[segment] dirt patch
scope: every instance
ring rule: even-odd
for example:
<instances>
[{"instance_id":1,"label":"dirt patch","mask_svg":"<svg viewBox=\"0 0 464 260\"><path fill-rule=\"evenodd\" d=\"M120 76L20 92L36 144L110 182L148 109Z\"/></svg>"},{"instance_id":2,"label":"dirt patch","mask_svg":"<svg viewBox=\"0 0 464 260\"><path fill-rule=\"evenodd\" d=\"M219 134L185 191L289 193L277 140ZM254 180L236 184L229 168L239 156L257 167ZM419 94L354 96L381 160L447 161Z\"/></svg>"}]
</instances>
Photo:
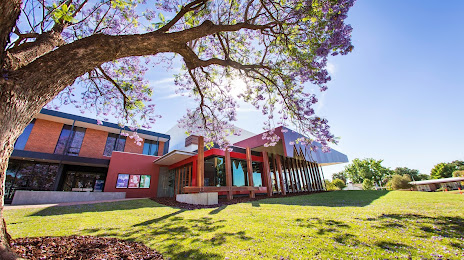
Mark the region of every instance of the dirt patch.
<instances>
[{"instance_id":1,"label":"dirt patch","mask_svg":"<svg viewBox=\"0 0 464 260\"><path fill-rule=\"evenodd\" d=\"M321 192L300 192L298 193L288 193L284 196L280 194L276 194L271 197L268 197L264 195L256 195L256 198L250 198L247 196L234 197L234 200L228 200L224 197L219 197L218 204L214 205L195 205L184 203L178 202L173 198L163 197L165 198L149 198L152 200L160 204L172 207L180 208L189 210L207 208L217 208L223 206L235 204L240 203L255 201L264 199L289 197L306 195L313 194Z\"/></svg>"},{"instance_id":2,"label":"dirt patch","mask_svg":"<svg viewBox=\"0 0 464 260\"><path fill-rule=\"evenodd\" d=\"M21 257L27 259L64 259L68 260L87 259L113 259L136 260L142 259L145 260L160 260L164 259L162 255L156 251L147 247L141 243L121 240L116 238L85 236L69 236L65 237L44 237L20 238L12 240L11 245L12 249Z\"/></svg>"}]
</instances>

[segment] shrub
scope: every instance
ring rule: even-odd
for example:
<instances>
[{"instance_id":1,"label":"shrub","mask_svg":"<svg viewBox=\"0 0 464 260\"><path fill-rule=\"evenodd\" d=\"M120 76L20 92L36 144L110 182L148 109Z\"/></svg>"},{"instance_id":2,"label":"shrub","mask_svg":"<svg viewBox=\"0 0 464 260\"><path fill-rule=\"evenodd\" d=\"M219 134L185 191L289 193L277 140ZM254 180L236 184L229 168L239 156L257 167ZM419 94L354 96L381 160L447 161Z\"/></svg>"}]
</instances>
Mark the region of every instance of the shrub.
<instances>
[{"instance_id":1,"label":"shrub","mask_svg":"<svg viewBox=\"0 0 464 260\"><path fill-rule=\"evenodd\" d=\"M345 186L346 188L345 182L342 180L337 178L333 180L332 183L335 186L339 189L342 190Z\"/></svg>"},{"instance_id":2,"label":"shrub","mask_svg":"<svg viewBox=\"0 0 464 260\"><path fill-rule=\"evenodd\" d=\"M404 189L408 189L412 186L408 183L412 181L410 177L411 176L404 174L406 175L400 176L402 175L393 175L391 180L389 181L389 185L386 186L390 187L394 190Z\"/></svg>"},{"instance_id":3,"label":"shrub","mask_svg":"<svg viewBox=\"0 0 464 260\"><path fill-rule=\"evenodd\" d=\"M363 190L372 190L373 186L374 186L372 180L368 179L365 179L362 184Z\"/></svg>"}]
</instances>

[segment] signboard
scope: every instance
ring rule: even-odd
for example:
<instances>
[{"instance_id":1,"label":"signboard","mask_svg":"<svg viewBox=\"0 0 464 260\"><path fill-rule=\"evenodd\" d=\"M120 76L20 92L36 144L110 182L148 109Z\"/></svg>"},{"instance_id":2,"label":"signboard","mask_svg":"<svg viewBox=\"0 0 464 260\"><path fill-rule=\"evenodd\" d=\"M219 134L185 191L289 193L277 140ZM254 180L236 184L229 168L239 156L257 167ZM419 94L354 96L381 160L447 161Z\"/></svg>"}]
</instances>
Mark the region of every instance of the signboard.
<instances>
[{"instance_id":1,"label":"signboard","mask_svg":"<svg viewBox=\"0 0 464 260\"><path fill-rule=\"evenodd\" d=\"M126 188L128 187L129 175L130 174L118 174L118 180L117 178L116 188Z\"/></svg>"},{"instance_id":2,"label":"signboard","mask_svg":"<svg viewBox=\"0 0 464 260\"><path fill-rule=\"evenodd\" d=\"M105 181L103 180L96 180L95 183L94 187L94 191L101 191L99 192L103 191L103 186Z\"/></svg>"},{"instance_id":3,"label":"signboard","mask_svg":"<svg viewBox=\"0 0 464 260\"><path fill-rule=\"evenodd\" d=\"M140 188L149 188L150 186L150 182L151 176L149 175L141 175L140 186Z\"/></svg>"},{"instance_id":4,"label":"signboard","mask_svg":"<svg viewBox=\"0 0 464 260\"><path fill-rule=\"evenodd\" d=\"M129 181L128 188L139 188L140 179L140 175L130 175Z\"/></svg>"}]
</instances>

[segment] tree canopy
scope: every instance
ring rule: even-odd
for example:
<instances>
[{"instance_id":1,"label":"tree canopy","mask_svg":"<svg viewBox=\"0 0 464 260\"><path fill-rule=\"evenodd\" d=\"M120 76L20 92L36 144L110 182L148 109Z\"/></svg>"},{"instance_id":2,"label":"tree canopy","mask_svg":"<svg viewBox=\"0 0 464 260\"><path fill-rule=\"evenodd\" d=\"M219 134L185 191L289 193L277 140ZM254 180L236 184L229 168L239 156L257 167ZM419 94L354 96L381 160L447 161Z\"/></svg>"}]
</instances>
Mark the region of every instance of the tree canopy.
<instances>
[{"instance_id":1,"label":"tree canopy","mask_svg":"<svg viewBox=\"0 0 464 260\"><path fill-rule=\"evenodd\" d=\"M173 55L180 57L183 65L175 80L177 91L188 94L197 101L198 107L187 112L181 122L193 134L204 136L206 142L214 142L222 147L228 146L226 135L234 134L231 124L237 117L237 99L250 103L262 112L268 120L264 126L268 145L275 145L280 138L272 132L273 126L293 124L298 131L311 138L303 141L310 146L314 140L320 142L324 150L328 150L328 144L338 142L329 127L327 119L315 115L314 106L317 102L317 92L311 91L310 84L318 87L320 91L325 91L330 77L326 68L329 55L344 55L352 51L351 36L352 27L344 23L353 0L288 0L280 1L232 0L149 1L141 0L41 0L1 0L0 5L0 67L2 71L0 82L0 180L2 193L7 163L16 139L41 108L52 101L51 106L72 105L83 111L94 110L101 119L112 115L117 117L122 125L129 125L134 129L151 125L156 121L155 105L150 100L156 89L144 79L148 64L172 65ZM232 81L241 77L246 83L246 89L235 98L231 93ZM1 224L2 243L0 252L7 248L5 226ZM141 139L135 135L135 140L140 143Z\"/></svg>"},{"instance_id":2,"label":"tree canopy","mask_svg":"<svg viewBox=\"0 0 464 260\"><path fill-rule=\"evenodd\" d=\"M440 163L434 166L431 171L431 178L433 179L448 178L453 177L453 172L458 171L464 170L464 161L456 160L449 163Z\"/></svg>"},{"instance_id":3,"label":"tree canopy","mask_svg":"<svg viewBox=\"0 0 464 260\"><path fill-rule=\"evenodd\" d=\"M192 134L203 135L206 142L213 141L221 146L227 145L226 135L234 133L230 123L236 120L237 99L250 103L262 112L268 119L264 129L270 130L277 125L293 124L304 134L321 143L327 151L329 143L337 142L327 125L327 120L316 115L313 108L318 94L309 92L306 83L314 84L325 92L330 77L326 69L328 55L348 54L353 48L350 38L352 27L343 23L354 0L276 1L241 1L233 0L210 1L206 0L186 1L103 0L97 1L78 0L38 1L30 0L15 8L17 12L4 16L3 20L10 22L11 28L2 35L9 43L3 47L2 69L13 83L23 80L26 75L35 83L35 89L43 89L43 99L39 97L40 104L46 104L57 96L50 106L57 108L63 104L71 104L83 111L96 110L97 116L104 119L111 115L118 117L121 124L127 124L133 127L148 127L156 121L155 105L149 103L154 90L143 77L147 70L146 62L153 62L142 57L156 56L156 63L171 64L173 58L169 54L179 55L183 62L183 70L176 75L177 91L192 96L198 103L198 107L188 111L181 122ZM236 97L231 95L232 82L238 78L244 79L247 89ZM270 132L268 136L269 145L275 144L278 136ZM4 5L16 3L12 0L5 0ZM13 23L21 11L18 24ZM43 67L52 73L43 73Z\"/></svg>"},{"instance_id":4,"label":"tree canopy","mask_svg":"<svg viewBox=\"0 0 464 260\"><path fill-rule=\"evenodd\" d=\"M351 164L347 165L343 171L349 179L355 183L363 183L367 179L380 186L384 185L383 181L386 177L392 174L391 170L381 165L384 160L377 160L370 158L365 159L361 159L355 158Z\"/></svg>"}]
</instances>

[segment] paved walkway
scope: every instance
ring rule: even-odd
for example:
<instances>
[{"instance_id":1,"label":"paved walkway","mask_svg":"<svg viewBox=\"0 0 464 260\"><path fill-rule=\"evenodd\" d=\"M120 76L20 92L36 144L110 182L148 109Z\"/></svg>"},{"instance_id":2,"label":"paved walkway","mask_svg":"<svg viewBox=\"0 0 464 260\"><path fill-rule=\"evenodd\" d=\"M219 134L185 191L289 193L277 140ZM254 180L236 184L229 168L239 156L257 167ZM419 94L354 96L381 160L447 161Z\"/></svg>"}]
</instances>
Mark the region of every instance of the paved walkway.
<instances>
[{"instance_id":1,"label":"paved walkway","mask_svg":"<svg viewBox=\"0 0 464 260\"><path fill-rule=\"evenodd\" d=\"M42 208L60 206L70 206L74 205L91 204L103 203L107 202L128 201L132 200L143 199L144 198L127 198L125 199L106 200L94 201L74 202L61 203L51 204L28 205L6 205L4 206L4 210L16 209L35 208Z\"/></svg>"}]
</instances>

